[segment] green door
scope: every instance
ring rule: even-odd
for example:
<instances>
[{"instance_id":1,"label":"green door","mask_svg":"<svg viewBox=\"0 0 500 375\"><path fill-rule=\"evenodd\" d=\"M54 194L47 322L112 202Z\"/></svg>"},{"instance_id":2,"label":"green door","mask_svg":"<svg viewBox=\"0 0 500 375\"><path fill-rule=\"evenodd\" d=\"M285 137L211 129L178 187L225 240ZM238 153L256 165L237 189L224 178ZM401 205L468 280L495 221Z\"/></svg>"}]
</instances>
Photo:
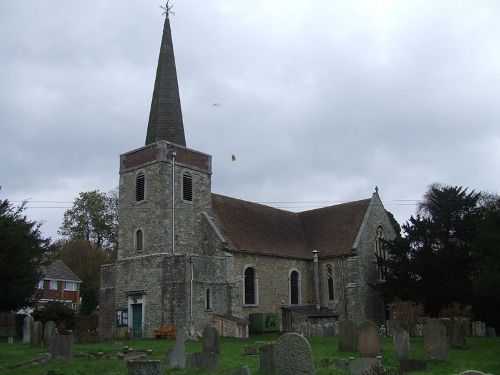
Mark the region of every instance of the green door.
<instances>
[{"instance_id":1,"label":"green door","mask_svg":"<svg viewBox=\"0 0 500 375\"><path fill-rule=\"evenodd\" d=\"M137 339L142 338L142 304L132 304L132 338Z\"/></svg>"}]
</instances>

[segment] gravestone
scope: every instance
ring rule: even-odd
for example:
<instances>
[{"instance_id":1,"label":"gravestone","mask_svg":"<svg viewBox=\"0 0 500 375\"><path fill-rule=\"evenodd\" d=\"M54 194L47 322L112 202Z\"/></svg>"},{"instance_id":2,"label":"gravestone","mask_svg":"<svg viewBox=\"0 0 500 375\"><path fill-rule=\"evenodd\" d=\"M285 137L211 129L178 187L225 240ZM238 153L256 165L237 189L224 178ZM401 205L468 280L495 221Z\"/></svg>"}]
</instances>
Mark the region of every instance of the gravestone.
<instances>
[{"instance_id":1,"label":"gravestone","mask_svg":"<svg viewBox=\"0 0 500 375\"><path fill-rule=\"evenodd\" d=\"M242 366L237 368L236 368L227 372L223 373L223 375L249 375L251 374L249 369L248 366Z\"/></svg>"},{"instance_id":2,"label":"gravestone","mask_svg":"<svg viewBox=\"0 0 500 375\"><path fill-rule=\"evenodd\" d=\"M365 321L360 324L358 330L360 357L366 357L375 358L380 355L380 347L379 328L373 322L369 321Z\"/></svg>"},{"instance_id":3,"label":"gravestone","mask_svg":"<svg viewBox=\"0 0 500 375\"><path fill-rule=\"evenodd\" d=\"M9 313L4 312L0 313L0 337L8 337L12 336L12 337L16 336L15 321L15 315L10 313Z\"/></svg>"},{"instance_id":4,"label":"gravestone","mask_svg":"<svg viewBox=\"0 0 500 375\"><path fill-rule=\"evenodd\" d=\"M159 360L149 360L147 361L127 361L127 365L128 375L162 375L161 365Z\"/></svg>"},{"instance_id":5,"label":"gravestone","mask_svg":"<svg viewBox=\"0 0 500 375\"><path fill-rule=\"evenodd\" d=\"M218 370L218 354L211 352L195 352L190 355L190 364L192 368L200 368L208 370Z\"/></svg>"},{"instance_id":6,"label":"gravestone","mask_svg":"<svg viewBox=\"0 0 500 375\"><path fill-rule=\"evenodd\" d=\"M480 371L472 370L468 370L464 371L457 375L493 375L491 374L487 374Z\"/></svg>"},{"instance_id":7,"label":"gravestone","mask_svg":"<svg viewBox=\"0 0 500 375\"><path fill-rule=\"evenodd\" d=\"M202 337L202 352L209 352L213 353L220 354L220 349L219 334L216 327L211 324L207 324L203 330Z\"/></svg>"},{"instance_id":8,"label":"gravestone","mask_svg":"<svg viewBox=\"0 0 500 375\"><path fill-rule=\"evenodd\" d=\"M308 341L302 336L296 333L286 333L279 338L274 345L275 370L277 374L300 375L315 374L315 369L311 347Z\"/></svg>"},{"instance_id":9,"label":"gravestone","mask_svg":"<svg viewBox=\"0 0 500 375\"><path fill-rule=\"evenodd\" d=\"M8 344L13 344L14 338L13 336L9 336L8 339Z\"/></svg>"},{"instance_id":10,"label":"gravestone","mask_svg":"<svg viewBox=\"0 0 500 375\"><path fill-rule=\"evenodd\" d=\"M41 347L42 341L42 323L39 321L35 321L32 326L31 329L31 333L30 346L33 347Z\"/></svg>"},{"instance_id":11,"label":"gravestone","mask_svg":"<svg viewBox=\"0 0 500 375\"><path fill-rule=\"evenodd\" d=\"M183 330L177 330L175 334L176 341L173 347L168 350L166 354L165 361L168 366L172 367L176 367L185 368L187 361L187 353L185 347L185 342L188 338L187 333Z\"/></svg>"},{"instance_id":12,"label":"gravestone","mask_svg":"<svg viewBox=\"0 0 500 375\"><path fill-rule=\"evenodd\" d=\"M485 337L485 331L486 331L485 327L485 323L484 323L480 321L476 321L472 323L472 330L473 336L478 337Z\"/></svg>"},{"instance_id":13,"label":"gravestone","mask_svg":"<svg viewBox=\"0 0 500 375\"><path fill-rule=\"evenodd\" d=\"M56 324L52 321L47 321L44 326L43 333L43 347L48 348L49 346L50 340L52 336L58 333L57 331Z\"/></svg>"},{"instance_id":14,"label":"gravestone","mask_svg":"<svg viewBox=\"0 0 500 375\"><path fill-rule=\"evenodd\" d=\"M350 319L346 319L339 323L339 338L338 351L357 351L357 341L358 327L356 323Z\"/></svg>"},{"instance_id":15,"label":"gravestone","mask_svg":"<svg viewBox=\"0 0 500 375\"><path fill-rule=\"evenodd\" d=\"M23 343L25 343L29 344L31 341L31 331L34 320L32 316L30 315L29 315L25 317L23 323Z\"/></svg>"},{"instance_id":16,"label":"gravestone","mask_svg":"<svg viewBox=\"0 0 500 375\"><path fill-rule=\"evenodd\" d=\"M49 349L52 355L53 359L59 358L63 360L69 361L73 359L73 355L74 335L64 335L56 334L51 337Z\"/></svg>"},{"instance_id":17,"label":"gravestone","mask_svg":"<svg viewBox=\"0 0 500 375\"><path fill-rule=\"evenodd\" d=\"M367 372L369 373L372 369L376 367L381 365L380 361L375 358L366 357L362 358L359 358L355 359L350 362L350 368L351 374L361 374Z\"/></svg>"},{"instance_id":18,"label":"gravestone","mask_svg":"<svg viewBox=\"0 0 500 375\"><path fill-rule=\"evenodd\" d=\"M400 365L400 370L404 372L419 372L426 371L427 369L427 362L417 359L404 359L399 361Z\"/></svg>"},{"instance_id":19,"label":"gravestone","mask_svg":"<svg viewBox=\"0 0 500 375\"><path fill-rule=\"evenodd\" d=\"M423 328L424 354L425 359L432 359L444 361L448 361L448 356L446 344L446 331L445 326L441 323L435 318L431 318L428 322Z\"/></svg>"},{"instance_id":20,"label":"gravestone","mask_svg":"<svg viewBox=\"0 0 500 375\"><path fill-rule=\"evenodd\" d=\"M467 348L465 336L465 329L463 325L458 321L454 321L452 324L450 332L450 348L455 349L465 349Z\"/></svg>"},{"instance_id":21,"label":"gravestone","mask_svg":"<svg viewBox=\"0 0 500 375\"><path fill-rule=\"evenodd\" d=\"M493 327L487 327L486 330L486 337L496 337L496 329Z\"/></svg>"},{"instance_id":22,"label":"gravestone","mask_svg":"<svg viewBox=\"0 0 500 375\"><path fill-rule=\"evenodd\" d=\"M411 357L411 349L410 344L409 333L405 330L401 328L398 328L393 330L393 340L395 357L397 360L410 359Z\"/></svg>"},{"instance_id":23,"label":"gravestone","mask_svg":"<svg viewBox=\"0 0 500 375\"><path fill-rule=\"evenodd\" d=\"M259 348L259 353L260 367L259 369L261 373L275 373L274 347L274 343L269 343Z\"/></svg>"}]
</instances>

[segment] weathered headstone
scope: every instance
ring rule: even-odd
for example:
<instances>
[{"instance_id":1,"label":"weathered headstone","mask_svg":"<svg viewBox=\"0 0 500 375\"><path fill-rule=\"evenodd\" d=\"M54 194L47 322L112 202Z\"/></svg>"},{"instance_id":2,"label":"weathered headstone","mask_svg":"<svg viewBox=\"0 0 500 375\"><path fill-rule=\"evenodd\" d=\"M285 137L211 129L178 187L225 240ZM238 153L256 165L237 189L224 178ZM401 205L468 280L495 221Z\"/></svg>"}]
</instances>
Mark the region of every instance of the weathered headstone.
<instances>
[{"instance_id":1,"label":"weathered headstone","mask_svg":"<svg viewBox=\"0 0 500 375\"><path fill-rule=\"evenodd\" d=\"M379 360L375 358L365 357L363 358L358 358L350 362L350 368L351 374L360 374L371 371L374 367L379 366L381 367L381 364Z\"/></svg>"},{"instance_id":2,"label":"weathered headstone","mask_svg":"<svg viewBox=\"0 0 500 375\"><path fill-rule=\"evenodd\" d=\"M149 360L147 361L127 361L127 365L128 375L162 375L161 365L159 360Z\"/></svg>"},{"instance_id":3,"label":"weathered headstone","mask_svg":"<svg viewBox=\"0 0 500 375\"><path fill-rule=\"evenodd\" d=\"M279 338L274 345L275 368L277 374L299 375L315 374L315 369L311 347L308 341L302 336L296 333L286 333Z\"/></svg>"},{"instance_id":4,"label":"weathered headstone","mask_svg":"<svg viewBox=\"0 0 500 375\"><path fill-rule=\"evenodd\" d=\"M455 349L465 349L467 348L465 336L465 330L463 325L458 321L454 321L451 327L450 338L450 348Z\"/></svg>"},{"instance_id":5,"label":"weathered headstone","mask_svg":"<svg viewBox=\"0 0 500 375\"><path fill-rule=\"evenodd\" d=\"M397 360L410 359L411 357L411 349L410 344L409 333L405 330L401 328L393 329L393 340L395 357Z\"/></svg>"},{"instance_id":6,"label":"weathered headstone","mask_svg":"<svg viewBox=\"0 0 500 375\"><path fill-rule=\"evenodd\" d=\"M30 346L33 347L41 347L42 341L42 323L39 321L35 321L32 326L31 329L31 333Z\"/></svg>"},{"instance_id":7,"label":"weathered headstone","mask_svg":"<svg viewBox=\"0 0 500 375\"><path fill-rule=\"evenodd\" d=\"M24 318L23 325L23 343L29 344L31 341L31 331L34 321L33 316L29 315Z\"/></svg>"},{"instance_id":8,"label":"weathered headstone","mask_svg":"<svg viewBox=\"0 0 500 375\"><path fill-rule=\"evenodd\" d=\"M220 354L220 349L219 334L216 327L211 324L207 324L203 330L202 337L202 352L209 352L213 353Z\"/></svg>"},{"instance_id":9,"label":"weathered headstone","mask_svg":"<svg viewBox=\"0 0 500 375\"><path fill-rule=\"evenodd\" d=\"M14 338L13 336L9 336L8 339L8 344L13 344Z\"/></svg>"},{"instance_id":10,"label":"weathered headstone","mask_svg":"<svg viewBox=\"0 0 500 375\"><path fill-rule=\"evenodd\" d=\"M339 338L338 351L357 351L357 341L358 327L356 323L350 319L346 319L339 323Z\"/></svg>"},{"instance_id":11,"label":"weathered headstone","mask_svg":"<svg viewBox=\"0 0 500 375\"><path fill-rule=\"evenodd\" d=\"M11 313L7 312L3 312L1 313L0 314L0 337L8 337L12 336L12 337L16 336L15 321L15 315Z\"/></svg>"},{"instance_id":12,"label":"weathered headstone","mask_svg":"<svg viewBox=\"0 0 500 375\"><path fill-rule=\"evenodd\" d=\"M50 344L49 349L54 359L59 358L68 361L72 360L73 356L74 336L72 335L64 335L56 334L52 336L52 337L49 343Z\"/></svg>"},{"instance_id":13,"label":"weathered headstone","mask_svg":"<svg viewBox=\"0 0 500 375\"><path fill-rule=\"evenodd\" d=\"M248 366L242 366L237 368L236 368L227 372L223 373L223 375L249 375L251 374L249 369Z\"/></svg>"},{"instance_id":14,"label":"weathered headstone","mask_svg":"<svg viewBox=\"0 0 500 375\"><path fill-rule=\"evenodd\" d=\"M487 327L486 330L486 337L496 337L496 329L493 327Z\"/></svg>"},{"instance_id":15,"label":"weathered headstone","mask_svg":"<svg viewBox=\"0 0 500 375\"><path fill-rule=\"evenodd\" d=\"M480 321L476 321L472 323L472 330L473 336L478 337L485 337L486 330L485 327L485 323L484 323Z\"/></svg>"},{"instance_id":16,"label":"weathered headstone","mask_svg":"<svg viewBox=\"0 0 500 375\"><path fill-rule=\"evenodd\" d=\"M48 349L52 336L58 333L57 331L56 324L52 321L47 321L44 326L43 333L43 346Z\"/></svg>"},{"instance_id":17,"label":"weathered headstone","mask_svg":"<svg viewBox=\"0 0 500 375\"><path fill-rule=\"evenodd\" d=\"M211 352L195 352L190 355L190 364L192 368L202 368L208 370L214 370L218 369L218 354Z\"/></svg>"},{"instance_id":18,"label":"weathered headstone","mask_svg":"<svg viewBox=\"0 0 500 375\"><path fill-rule=\"evenodd\" d=\"M166 364L172 367L176 367L185 368L187 361L187 353L185 347L185 342L188 338L187 333L183 330L177 330L175 334L176 340L174 346L167 351L165 359Z\"/></svg>"},{"instance_id":19,"label":"weathered headstone","mask_svg":"<svg viewBox=\"0 0 500 375\"><path fill-rule=\"evenodd\" d=\"M446 344L446 330L443 324L439 322L436 318L431 318L428 322L423 328L424 353L425 359L432 359L444 361L448 361L448 356Z\"/></svg>"},{"instance_id":20,"label":"weathered headstone","mask_svg":"<svg viewBox=\"0 0 500 375\"><path fill-rule=\"evenodd\" d=\"M493 375L491 374L487 374L480 371L472 370L468 370L464 371L457 375Z\"/></svg>"},{"instance_id":21,"label":"weathered headstone","mask_svg":"<svg viewBox=\"0 0 500 375\"><path fill-rule=\"evenodd\" d=\"M399 361L400 365L400 370L404 372L419 372L426 371L427 369L427 362L417 359L404 359Z\"/></svg>"},{"instance_id":22,"label":"weathered headstone","mask_svg":"<svg viewBox=\"0 0 500 375\"><path fill-rule=\"evenodd\" d=\"M360 357L366 357L375 358L380 355L380 347L379 328L373 322L369 321L365 321L360 324L358 330Z\"/></svg>"},{"instance_id":23,"label":"weathered headstone","mask_svg":"<svg viewBox=\"0 0 500 375\"><path fill-rule=\"evenodd\" d=\"M274 343L269 343L259 348L260 372L263 373L275 373L274 347Z\"/></svg>"}]
</instances>

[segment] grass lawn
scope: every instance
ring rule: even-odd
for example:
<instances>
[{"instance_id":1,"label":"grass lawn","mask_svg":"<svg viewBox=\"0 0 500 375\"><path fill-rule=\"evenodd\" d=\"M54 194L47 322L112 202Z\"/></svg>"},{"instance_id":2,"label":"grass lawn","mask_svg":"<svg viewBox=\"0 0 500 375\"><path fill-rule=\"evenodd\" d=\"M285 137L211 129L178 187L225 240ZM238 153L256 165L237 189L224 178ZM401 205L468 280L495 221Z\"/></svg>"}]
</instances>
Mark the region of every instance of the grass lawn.
<instances>
[{"instance_id":1,"label":"grass lawn","mask_svg":"<svg viewBox=\"0 0 500 375\"><path fill-rule=\"evenodd\" d=\"M9 345L6 338L2 338L0 344L0 375L22 374L35 375L52 375L127 374L126 361L109 359L96 359L95 354L100 350L106 355L111 356L121 351L121 346L125 345L133 348L135 352L144 352L149 349L153 350L153 355L149 358L163 361L166 350L174 344L174 340L160 340L148 339L123 341L117 346L114 341L89 344L74 344L74 359L70 362L62 362L38 364L20 368L10 368L36 357L37 353L44 353L44 349L32 348L18 340ZM429 361L427 372L411 373L416 375L423 374L439 374L448 375L457 374L468 369L474 369L493 374L500 375L500 338L467 338L468 349L449 349L449 362ZM202 371L198 369L170 369L163 367L163 373L176 375L193 374L220 374L236 367L245 365L249 367L252 374L259 374L259 356L244 356L244 346L263 340L275 341L279 336L253 336L249 339L221 338L221 354L219 358L220 370L212 372ZM358 353L338 352L338 337L313 338L308 339L312 346L317 375L330 374L349 374L348 369L337 369L331 363L336 359L347 359L351 357L358 357ZM392 343L392 338L382 338L381 343L384 368L395 369L399 366L394 358ZM413 358L423 359L423 351L422 338L414 337L411 341ZM201 341L188 341L185 346L188 353L201 351Z\"/></svg>"}]
</instances>

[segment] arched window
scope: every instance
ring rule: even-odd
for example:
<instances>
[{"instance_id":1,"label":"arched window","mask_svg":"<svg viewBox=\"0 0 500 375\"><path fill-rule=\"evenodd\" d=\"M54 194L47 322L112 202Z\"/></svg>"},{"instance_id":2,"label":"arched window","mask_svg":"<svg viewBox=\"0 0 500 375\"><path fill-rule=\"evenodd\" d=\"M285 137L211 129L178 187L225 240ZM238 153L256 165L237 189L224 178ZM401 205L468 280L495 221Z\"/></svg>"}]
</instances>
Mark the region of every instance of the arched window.
<instances>
[{"instance_id":1,"label":"arched window","mask_svg":"<svg viewBox=\"0 0 500 375\"><path fill-rule=\"evenodd\" d=\"M329 301L333 301L334 299L334 292L333 273L333 268L331 264L327 264L326 267L327 286L328 288L328 299Z\"/></svg>"},{"instance_id":2,"label":"arched window","mask_svg":"<svg viewBox=\"0 0 500 375\"><path fill-rule=\"evenodd\" d=\"M182 178L182 198L184 201L191 202L193 201L193 179L192 175L188 172L187 171L183 173Z\"/></svg>"},{"instance_id":3,"label":"arched window","mask_svg":"<svg viewBox=\"0 0 500 375\"><path fill-rule=\"evenodd\" d=\"M387 259L387 252L384 241L387 239L386 233L383 227L379 226L376 231L375 249L375 253L378 261L378 258ZM384 277L384 271L385 271L384 267L379 264L377 264L378 279L383 281Z\"/></svg>"},{"instance_id":4,"label":"arched window","mask_svg":"<svg viewBox=\"0 0 500 375\"><path fill-rule=\"evenodd\" d=\"M211 291L210 289L206 289L206 309L209 310L212 308Z\"/></svg>"},{"instance_id":5,"label":"arched window","mask_svg":"<svg viewBox=\"0 0 500 375\"><path fill-rule=\"evenodd\" d=\"M291 272L290 277L290 304L293 305L299 305L300 303L300 281L299 272L295 270Z\"/></svg>"},{"instance_id":6,"label":"arched window","mask_svg":"<svg viewBox=\"0 0 500 375\"><path fill-rule=\"evenodd\" d=\"M143 249L143 234L142 230L138 230L136 231L135 240L135 245L136 251L142 251Z\"/></svg>"},{"instance_id":7,"label":"arched window","mask_svg":"<svg viewBox=\"0 0 500 375\"><path fill-rule=\"evenodd\" d=\"M143 172L139 172L136 176L135 187L135 199L137 202L142 201L145 199L145 176Z\"/></svg>"},{"instance_id":8,"label":"arched window","mask_svg":"<svg viewBox=\"0 0 500 375\"><path fill-rule=\"evenodd\" d=\"M251 267L246 267L244 274L244 305L253 305L257 304L257 280L255 276L255 270Z\"/></svg>"}]
</instances>

